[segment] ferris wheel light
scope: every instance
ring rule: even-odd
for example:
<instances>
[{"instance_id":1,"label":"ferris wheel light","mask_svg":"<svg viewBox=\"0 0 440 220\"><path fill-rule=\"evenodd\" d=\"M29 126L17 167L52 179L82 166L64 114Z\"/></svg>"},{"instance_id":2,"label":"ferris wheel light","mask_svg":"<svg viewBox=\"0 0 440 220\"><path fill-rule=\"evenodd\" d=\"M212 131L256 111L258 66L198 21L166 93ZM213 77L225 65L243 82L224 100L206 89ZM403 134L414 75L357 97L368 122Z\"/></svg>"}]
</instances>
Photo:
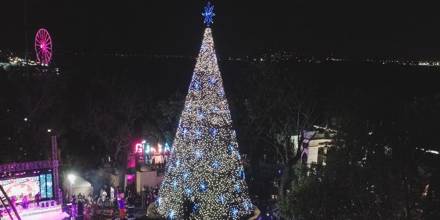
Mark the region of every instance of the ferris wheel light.
<instances>
[{"instance_id":1,"label":"ferris wheel light","mask_svg":"<svg viewBox=\"0 0 440 220\"><path fill-rule=\"evenodd\" d=\"M51 37L49 33L46 29L42 28L37 31L35 38L35 50L37 59L40 64L44 66L48 66L52 58L52 41Z\"/></svg>"}]
</instances>

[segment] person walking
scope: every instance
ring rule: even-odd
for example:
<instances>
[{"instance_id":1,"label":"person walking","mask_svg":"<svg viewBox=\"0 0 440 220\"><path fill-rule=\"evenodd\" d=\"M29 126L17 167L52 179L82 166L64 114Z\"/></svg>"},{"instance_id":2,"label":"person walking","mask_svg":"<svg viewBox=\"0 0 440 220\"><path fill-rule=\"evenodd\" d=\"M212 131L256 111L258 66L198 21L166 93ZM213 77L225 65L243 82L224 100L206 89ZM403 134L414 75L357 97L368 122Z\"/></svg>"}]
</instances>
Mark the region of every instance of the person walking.
<instances>
[{"instance_id":1,"label":"person walking","mask_svg":"<svg viewBox=\"0 0 440 220\"><path fill-rule=\"evenodd\" d=\"M125 198L124 193L120 193L118 196L118 204L119 214L119 218L122 220L122 219L126 219L126 209Z\"/></svg>"},{"instance_id":2,"label":"person walking","mask_svg":"<svg viewBox=\"0 0 440 220\"><path fill-rule=\"evenodd\" d=\"M39 191L35 196L35 201L37 205L37 207L41 206L39 205L41 198L41 194Z\"/></svg>"}]
</instances>

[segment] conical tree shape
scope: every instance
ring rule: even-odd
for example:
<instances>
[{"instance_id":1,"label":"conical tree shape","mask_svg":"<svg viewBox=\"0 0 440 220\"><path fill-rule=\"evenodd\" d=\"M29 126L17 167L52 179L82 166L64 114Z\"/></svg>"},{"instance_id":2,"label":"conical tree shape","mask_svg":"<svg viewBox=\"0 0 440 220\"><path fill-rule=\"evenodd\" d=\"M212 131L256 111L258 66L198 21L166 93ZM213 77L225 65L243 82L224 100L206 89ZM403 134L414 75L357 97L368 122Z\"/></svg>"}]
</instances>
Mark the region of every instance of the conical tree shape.
<instances>
[{"instance_id":1,"label":"conical tree shape","mask_svg":"<svg viewBox=\"0 0 440 220\"><path fill-rule=\"evenodd\" d=\"M237 219L252 212L253 206L249 197L235 132L232 127L232 121L227 100L224 93L223 84L217 61L211 29L206 27L201 48L197 60L189 90L185 102L185 106L180 119L173 146L172 156L168 164L163 182L159 192L158 211L164 216L170 219Z\"/></svg>"}]
</instances>

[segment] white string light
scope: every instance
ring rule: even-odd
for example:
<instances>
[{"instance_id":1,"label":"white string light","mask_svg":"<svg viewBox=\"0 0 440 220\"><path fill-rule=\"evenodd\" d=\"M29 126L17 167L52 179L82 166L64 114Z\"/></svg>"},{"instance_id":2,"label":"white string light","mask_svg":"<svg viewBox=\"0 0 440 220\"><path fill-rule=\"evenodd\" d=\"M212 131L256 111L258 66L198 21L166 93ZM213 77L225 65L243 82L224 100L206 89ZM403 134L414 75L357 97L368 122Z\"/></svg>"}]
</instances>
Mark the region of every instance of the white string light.
<instances>
[{"instance_id":1,"label":"white string light","mask_svg":"<svg viewBox=\"0 0 440 220\"><path fill-rule=\"evenodd\" d=\"M232 127L232 121L227 100L224 95L223 83L217 61L211 29L209 27L205 29L203 41L186 98L185 106L180 119L173 146L173 152L161 187L159 192L160 202L158 209L159 213L165 217L173 219L182 219L185 213L187 201L192 201L191 219L237 219L252 212L252 204L249 197L246 183L244 177L244 171L238 151L238 145L235 132Z\"/></svg>"}]
</instances>

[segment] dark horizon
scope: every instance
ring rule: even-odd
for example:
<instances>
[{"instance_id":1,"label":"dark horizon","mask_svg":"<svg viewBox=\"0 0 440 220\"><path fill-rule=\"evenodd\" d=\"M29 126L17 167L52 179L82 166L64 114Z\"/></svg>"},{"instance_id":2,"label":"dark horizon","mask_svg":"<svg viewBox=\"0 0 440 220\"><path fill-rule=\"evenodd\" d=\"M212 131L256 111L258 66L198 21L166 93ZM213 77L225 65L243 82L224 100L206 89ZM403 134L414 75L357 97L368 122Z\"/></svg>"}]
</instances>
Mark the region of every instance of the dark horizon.
<instances>
[{"instance_id":1,"label":"dark horizon","mask_svg":"<svg viewBox=\"0 0 440 220\"><path fill-rule=\"evenodd\" d=\"M0 210L0 216L18 204L20 213L27 212L29 200L36 199L38 214L48 215L45 208L91 219L103 218L170 219L364 219L440 219L440 141L437 133L440 129L440 91L437 84L440 80L440 32L435 26L440 17L436 8L424 3L293 0L281 2L213 0L215 16L211 25L212 7L206 0L188 1L83 1L17 0L2 4L0 46L0 166L0 199L10 197ZM18 183L5 192L2 188L4 180ZM42 163L22 163L46 159L45 173L39 174ZM34 178L31 188L19 179L26 176ZM38 29L38 35L34 50L34 35ZM42 206L38 204L41 195L45 200ZM19 205L16 198L23 198Z\"/></svg>"},{"instance_id":2,"label":"dark horizon","mask_svg":"<svg viewBox=\"0 0 440 220\"><path fill-rule=\"evenodd\" d=\"M237 1L214 1L216 14L213 27L219 54L225 56L243 56L261 53L270 50L284 50L308 54L359 57L396 57L420 59L425 58L436 59L440 53L440 32L436 27L435 21L440 20L438 13L427 13L434 8L424 4L392 3L370 2L362 4L355 2L327 2L311 3L306 1L282 2L270 5L263 2ZM44 0L42 1L29 1L7 2L1 7L4 9L0 17L3 23L0 48L20 51L24 51L27 43L28 50L32 53L33 39L36 30L41 27L47 28L53 36L55 54L70 51L101 52L126 50L131 51L151 51L155 53L168 54L196 55L204 26L202 21L201 12L206 1L177 2L151 2L139 1L127 3L78 1L70 2Z\"/></svg>"}]
</instances>

